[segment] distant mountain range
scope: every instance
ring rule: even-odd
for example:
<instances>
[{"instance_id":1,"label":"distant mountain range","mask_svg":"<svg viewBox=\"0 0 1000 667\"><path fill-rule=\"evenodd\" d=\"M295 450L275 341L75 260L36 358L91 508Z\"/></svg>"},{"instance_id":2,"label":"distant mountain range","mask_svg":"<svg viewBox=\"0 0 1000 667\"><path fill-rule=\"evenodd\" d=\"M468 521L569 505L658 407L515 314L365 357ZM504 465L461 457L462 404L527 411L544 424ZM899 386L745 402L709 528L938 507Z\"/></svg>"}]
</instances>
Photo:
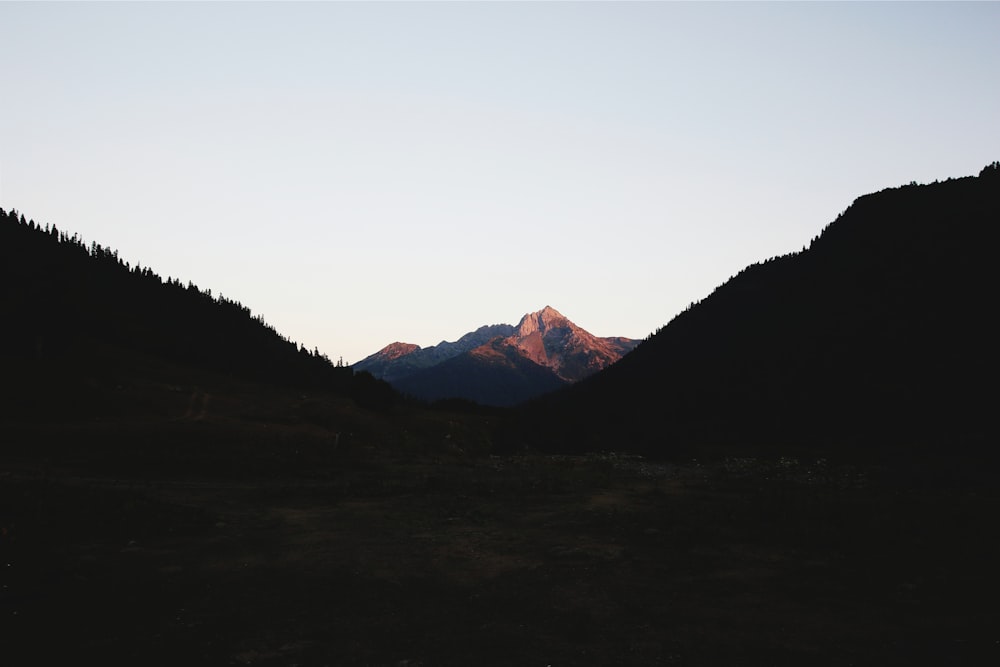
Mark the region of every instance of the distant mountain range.
<instances>
[{"instance_id":1,"label":"distant mountain range","mask_svg":"<svg viewBox=\"0 0 1000 667\"><path fill-rule=\"evenodd\" d=\"M512 445L573 451L624 448L660 455L684 455L713 448L736 452L757 452L775 448L861 454L922 450L944 456L959 452L997 456L994 386L997 377L995 308L997 275L997 226L1000 221L1000 163L992 163L977 176L902 186L859 197L804 250L751 265L674 319L618 363L588 379L536 401L522 409Z\"/></svg>"},{"instance_id":2,"label":"distant mountain range","mask_svg":"<svg viewBox=\"0 0 1000 667\"><path fill-rule=\"evenodd\" d=\"M443 342L425 349L413 344L396 342L355 364L354 371L367 371L377 378L387 381L402 392L427 400L463 398L486 405L510 406L585 378L611 365L636 346L638 341L622 337L598 338L575 324L553 308L547 306L541 310L525 315L516 326L507 324L487 325L466 334L454 342Z\"/></svg>"}]
</instances>

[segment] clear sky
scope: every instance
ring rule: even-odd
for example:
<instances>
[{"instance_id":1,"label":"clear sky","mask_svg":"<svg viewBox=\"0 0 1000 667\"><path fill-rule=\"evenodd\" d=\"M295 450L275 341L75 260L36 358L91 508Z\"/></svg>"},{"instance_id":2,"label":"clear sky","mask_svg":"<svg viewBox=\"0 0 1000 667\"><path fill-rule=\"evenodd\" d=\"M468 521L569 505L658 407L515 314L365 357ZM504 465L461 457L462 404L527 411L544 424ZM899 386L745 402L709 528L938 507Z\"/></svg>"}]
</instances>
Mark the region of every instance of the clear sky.
<instances>
[{"instance_id":1,"label":"clear sky","mask_svg":"<svg viewBox=\"0 0 1000 667\"><path fill-rule=\"evenodd\" d=\"M644 337L750 263L801 248L861 194L896 185L972 174L1000 157L1000 3L303 3L0 3L0 206L119 250L122 258L239 301L295 341L351 363L396 340L431 346L485 324L511 322L548 304L596 335Z\"/></svg>"}]
</instances>

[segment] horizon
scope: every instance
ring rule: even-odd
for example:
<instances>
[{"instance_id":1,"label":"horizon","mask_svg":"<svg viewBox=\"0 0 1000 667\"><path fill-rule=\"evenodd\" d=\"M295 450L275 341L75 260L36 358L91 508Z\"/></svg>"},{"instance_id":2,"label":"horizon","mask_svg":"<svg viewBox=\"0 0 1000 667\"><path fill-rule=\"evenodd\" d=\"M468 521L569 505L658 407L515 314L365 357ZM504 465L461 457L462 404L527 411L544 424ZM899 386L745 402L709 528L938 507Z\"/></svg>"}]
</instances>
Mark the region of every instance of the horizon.
<instances>
[{"instance_id":1,"label":"horizon","mask_svg":"<svg viewBox=\"0 0 1000 667\"><path fill-rule=\"evenodd\" d=\"M1000 88L988 85L1000 60L1000 4L767 4L608 3L508 4L65 4L3 3L0 83L8 101L0 121L0 207L118 250L123 259L240 302L292 340L352 365L395 341L430 347L491 323L512 323L548 304L594 336L643 339L749 264L803 248L859 196L898 185L974 175L1000 156Z\"/></svg>"}]
</instances>

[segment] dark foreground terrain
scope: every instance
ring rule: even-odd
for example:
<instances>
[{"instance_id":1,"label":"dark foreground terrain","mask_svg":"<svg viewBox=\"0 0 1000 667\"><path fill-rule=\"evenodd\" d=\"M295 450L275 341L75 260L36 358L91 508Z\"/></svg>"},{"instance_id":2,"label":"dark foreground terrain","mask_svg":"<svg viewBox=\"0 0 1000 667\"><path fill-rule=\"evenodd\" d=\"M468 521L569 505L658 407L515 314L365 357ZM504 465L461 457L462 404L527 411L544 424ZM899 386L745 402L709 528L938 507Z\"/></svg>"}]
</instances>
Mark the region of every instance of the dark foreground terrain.
<instances>
[{"instance_id":1,"label":"dark foreground terrain","mask_svg":"<svg viewBox=\"0 0 1000 667\"><path fill-rule=\"evenodd\" d=\"M347 408L327 413L304 396L277 401L269 422L248 420L212 396L178 390L173 417L52 425L6 425L0 479L2 662L6 665L66 664L95 660L95 664L318 665L1000 665L1000 630L997 521L1000 494L986 471L969 467L856 465L788 458L659 463L609 453L584 457L490 456L473 423L429 416L415 431L379 431ZM353 416L356 421L334 446L328 422Z\"/></svg>"}]
</instances>

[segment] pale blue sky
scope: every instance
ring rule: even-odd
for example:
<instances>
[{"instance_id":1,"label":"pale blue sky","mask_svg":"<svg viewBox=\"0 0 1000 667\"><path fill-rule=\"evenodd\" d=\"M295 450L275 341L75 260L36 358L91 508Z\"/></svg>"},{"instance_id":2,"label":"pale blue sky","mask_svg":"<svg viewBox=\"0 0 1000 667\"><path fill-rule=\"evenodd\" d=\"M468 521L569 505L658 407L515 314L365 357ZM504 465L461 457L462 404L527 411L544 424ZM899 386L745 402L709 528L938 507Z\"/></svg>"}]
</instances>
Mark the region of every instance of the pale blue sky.
<instances>
[{"instance_id":1,"label":"pale blue sky","mask_svg":"<svg viewBox=\"0 0 1000 667\"><path fill-rule=\"evenodd\" d=\"M428 346L488 323L509 322L549 304L596 335L645 336L749 263L801 248L860 194L904 183L972 174L1000 157L1000 8L999 3L550 3L63 4L2 2L0 11L0 205L119 250L124 258L238 300L292 339L353 363L396 339Z\"/></svg>"}]
</instances>

